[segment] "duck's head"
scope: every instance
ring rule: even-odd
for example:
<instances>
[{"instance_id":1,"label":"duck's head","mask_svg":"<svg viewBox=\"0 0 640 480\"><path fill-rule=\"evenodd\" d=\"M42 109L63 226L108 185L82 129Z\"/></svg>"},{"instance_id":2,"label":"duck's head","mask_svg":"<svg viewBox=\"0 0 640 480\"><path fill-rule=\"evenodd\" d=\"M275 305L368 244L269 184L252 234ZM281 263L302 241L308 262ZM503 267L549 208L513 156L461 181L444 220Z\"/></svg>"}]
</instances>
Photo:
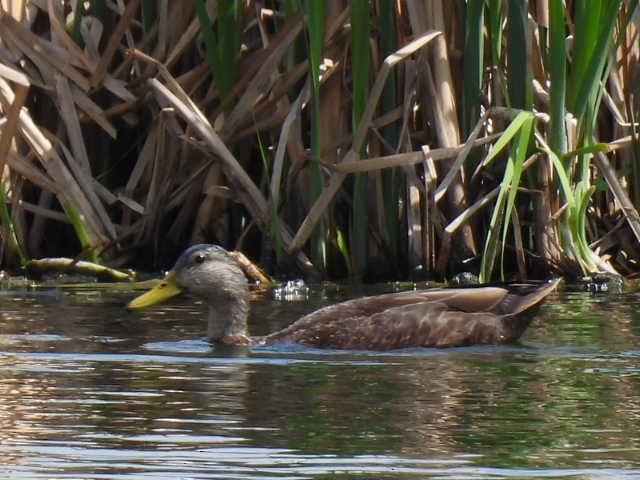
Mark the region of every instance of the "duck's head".
<instances>
[{"instance_id":1,"label":"duck's head","mask_svg":"<svg viewBox=\"0 0 640 480\"><path fill-rule=\"evenodd\" d=\"M137 297L128 304L128 309L136 309L148 307L165 301L183 292L187 292L204 300L212 309L223 310L237 302L246 303L248 294L247 281L240 267L234 258L223 247L207 244L200 244L189 247L181 254L173 268L158 285L149 291Z\"/></svg>"}]
</instances>

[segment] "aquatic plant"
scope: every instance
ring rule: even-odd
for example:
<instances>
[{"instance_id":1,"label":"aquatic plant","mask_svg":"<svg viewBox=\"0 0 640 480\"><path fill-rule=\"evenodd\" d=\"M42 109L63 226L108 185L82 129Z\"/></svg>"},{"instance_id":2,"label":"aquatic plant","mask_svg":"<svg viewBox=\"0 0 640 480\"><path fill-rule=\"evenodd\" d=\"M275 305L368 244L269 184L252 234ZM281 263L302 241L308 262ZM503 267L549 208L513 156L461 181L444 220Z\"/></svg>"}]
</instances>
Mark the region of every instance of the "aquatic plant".
<instances>
[{"instance_id":1,"label":"aquatic plant","mask_svg":"<svg viewBox=\"0 0 640 480\"><path fill-rule=\"evenodd\" d=\"M295 263L305 274L364 278L449 277L464 270L480 274L481 279L547 276L552 269L571 276L600 271L635 273L638 260L640 180L636 123L638 108L634 73L638 66L637 1L536 2L487 0L407 2L206 1L170 2L131 0L120 9L106 2L11 2L12 10L1 14L0 102L1 106L0 164L5 166L0 214L5 265L44 255L86 256L112 264L165 265L188 242L213 241L248 253L271 271L290 271Z\"/></svg>"}]
</instances>

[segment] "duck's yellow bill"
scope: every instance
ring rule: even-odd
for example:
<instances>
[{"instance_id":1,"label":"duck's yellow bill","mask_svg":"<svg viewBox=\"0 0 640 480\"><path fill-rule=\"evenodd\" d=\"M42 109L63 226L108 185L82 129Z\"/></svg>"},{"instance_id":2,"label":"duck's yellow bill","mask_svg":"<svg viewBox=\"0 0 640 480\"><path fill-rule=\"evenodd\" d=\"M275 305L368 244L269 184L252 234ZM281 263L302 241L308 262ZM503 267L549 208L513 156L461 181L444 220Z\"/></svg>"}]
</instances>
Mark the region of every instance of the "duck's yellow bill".
<instances>
[{"instance_id":1,"label":"duck's yellow bill","mask_svg":"<svg viewBox=\"0 0 640 480\"><path fill-rule=\"evenodd\" d=\"M173 271L170 271L161 282L150 290L132 300L127 306L128 309L139 309L148 307L165 301L183 292L182 289L176 284Z\"/></svg>"}]
</instances>

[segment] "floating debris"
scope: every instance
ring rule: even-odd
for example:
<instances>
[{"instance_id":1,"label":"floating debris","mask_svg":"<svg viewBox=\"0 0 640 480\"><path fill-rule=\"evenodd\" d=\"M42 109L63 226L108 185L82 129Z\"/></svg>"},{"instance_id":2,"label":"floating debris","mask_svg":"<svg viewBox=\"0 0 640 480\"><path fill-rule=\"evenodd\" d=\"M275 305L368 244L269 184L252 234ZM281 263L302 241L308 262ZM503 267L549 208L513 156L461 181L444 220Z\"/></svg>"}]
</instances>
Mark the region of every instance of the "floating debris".
<instances>
[{"instance_id":1,"label":"floating debris","mask_svg":"<svg viewBox=\"0 0 640 480\"><path fill-rule=\"evenodd\" d=\"M134 280L135 274L130 271L124 271L115 269L88 261L77 261L70 258L59 257L57 258L48 258L29 260L26 264L26 268L35 272L55 272L65 274L73 274L88 275L96 277L108 277L117 280Z\"/></svg>"}]
</instances>

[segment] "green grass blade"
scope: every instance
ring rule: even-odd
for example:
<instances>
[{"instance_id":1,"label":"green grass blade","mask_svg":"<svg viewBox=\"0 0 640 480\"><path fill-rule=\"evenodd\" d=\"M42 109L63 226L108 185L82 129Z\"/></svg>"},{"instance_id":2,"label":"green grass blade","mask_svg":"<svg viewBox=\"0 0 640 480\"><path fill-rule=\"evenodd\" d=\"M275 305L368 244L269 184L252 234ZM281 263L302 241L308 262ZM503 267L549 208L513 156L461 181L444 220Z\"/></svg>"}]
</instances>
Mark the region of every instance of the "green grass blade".
<instances>
[{"instance_id":1,"label":"green grass blade","mask_svg":"<svg viewBox=\"0 0 640 480\"><path fill-rule=\"evenodd\" d=\"M306 48L304 44L304 39L298 37L291 45L287 53L286 62L287 71L292 68L306 55ZM285 0L283 3L284 14L286 19L289 20L298 14L302 9L301 0Z\"/></svg>"},{"instance_id":2,"label":"green grass blade","mask_svg":"<svg viewBox=\"0 0 640 480\"><path fill-rule=\"evenodd\" d=\"M527 157L528 150L533 136L534 122L534 117L530 117L522 126L517 139L512 155L513 172L510 186L508 190L508 197L506 201L504 218L509 219L515 206L516 197L522 174L523 169L523 165ZM504 220L503 225L502 246L501 279L504 280L504 251L507 239L508 227L510 222Z\"/></svg>"},{"instance_id":3,"label":"green grass blade","mask_svg":"<svg viewBox=\"0 0 640 480\"><path fill-rule=\"evenodd\" d=\"M595 260L596 255L594 254L589 245L586 234L587 209L592 196L597 187L593 186L587 187L585 182L579 182L576 187L576 193L577 203L575 213L575 217L576 239L578 248L580 252L580 258L583 264L584 269L591 272L597 268Z\"/></svg>"},{"instance_id":4,"label":"green grass blade","mask_svg":"<svg viewBox=\"0 0 640 480\"><path fill-rule=\"evenodd\" d=\"M5 232L9 254L13 259L13 255L17 256L21 265L24 265L26 261L26 257L23 252L16 234L15 229L7 203L4 183L0 182L0 219L4 233Z\"/></svg>"},{"instance_id":5,"label":"green grass blade","mask_svg":"<svg viewBox=\"0 0 640 480\"><path fill-rule=\"evenodd\" d=\"M348 276L352 277L354 273L352 269L352 260L349 251L348 243L345 238L344 234L340 228L336 227L335 231L336 235L336 242L337 248L341 255L344 261L347 268Z\"/></svg>"},{"instance_id":6,"label":"green grass blade","mask_svg":"<svg viewBox=\"0 0 640 480\"><path fill-rule=\"evenodd\" d=\"M587 207L595 188L589 187L591 180L591 156L595 152L609 149L606 145L592 143L597 134L596 121L603 92L602 81L608 73L608 61L613 33L616 26L621 0L604 1L576 0L573 6L573 16L575 28L571 54L571 74L567 76L567 57L565 53L565 17L567 13L563 1L549 2L550 14L549 50L550 106L550 148L544 147L553 163L562 196L568 205L558 225L562 234L561 240L566 255L574 260L584 272L597 269L598 258L588 245L586 226ZM578 122L579 148L567 154L567 141L565 115L567 110L573 113ZM578 167L574 168L573 156L578 156Z\"/></svg>"},{"instance_id":7,"label":"green grass blade","mask_svg":"<svg viewBox=\"0 0 640 480\"><path fill-rule=\"evenodd\" d=\"M398 230L400 181L397 169L384 169L382 173L384 212L384 236L392 261L396 262L399 250L399 228ZM379 17L380 25L380 46L382 59L397 50L395 20L395 0L381 0ZM395 75L389 75L381 99L381 113L389 112L397 106L397 87ZM398 143L399 125L395 122L384 127L382 131L383 138L388 145L395 147Z\"/></svg>"},{"instance_id":8,"label":"green grass blade","mask_svg":"<svg viewBox=\"0 0 640 480\"><path fill-rule=\"evenodd\" d=\"M550 149L547 145L543 144L542 148L551 160L560 183L560 189L564 199L570 209L574 207L575 203L573 191L568 175L561 160L557 154Z\"/></svg>"},{"instance_id":9,"label":"green grass blade","mask_svg":"<svg viewBox=\"0 0 640 480\"><path fill-rule=\"evenodd\" d=\"M512 181L513 175L513 163L510 158L507 164L502 181L501 186L492 214L486 238L481 262L479 280L481 284L490 281L497 253L499 234L502 224L504 216L504 206L507 190Z\"/></svg>"},{"instance_id":10,"label":"green grass blade","mask_svg":"<svg viewBox=\"0 0 640 480\"><path fill-rule=\"evenodd\" d=\"M157 14L157 6L158 2L155 0L142 0L141 9L142 7L142 15L144 31L145 33L149 32L153 25L156 20Z\"/></svg>"},{"instance_id":11,"label":"green grass blade","mask_svg":"<svg viewBox=\"0 0 640 480\"><path fill-rule=\"evenodd\" d=\"M503 33L502 22L503 18L502 11L502 0L487 0L486 5L487 3L487 28L490 45L491 61L492 66L499 66L502 53L502 43Z\"/></svg>"},{"instance_id":12,"label":"green grass blade","mask_svg":"<svg viewBox=\"0 0 640 480\"><path fill-rule=\"evenodd\" d=\"M278 265L282 264L284 257L285 250L284 249L284 243L282 238L282 234L281 223L280 218L278 214L278 210L277 206L273 205L270 212L271 216L271 221L270 230L272 243L272 247L276 255L276 261Z\"/></svg>"},{"instance_id":13,"label":"green grass blade","mask_svg":"<svg viewBox=\"0 0 640 480\"><path fill-rule=\"evenodd\" d=\"M599 26L602 6L602 0L577 0L574 7L575 31L572 44L572 71L570 81L572 87L577 87L585 75L593 51L595 39L597 38L597 30ZM577 90L571 89L569 96L569 103L573 110L576 95L579 94Z\"/></svg>"},{"instance_id":14,"label":"green grass blade","mask_svg":"<svg viewBox=\"0 0 640 480\"><path fill-rule=\"evenodd\" d=\"M270 172L269 158L264 143L262 139L262 135L258 132L256 135L256 139L261 160L266 184L270 184L270 178L269 170Z\"/></svg>"},{"instance_id":15,"label":"green grass blade","mask_svg":"<svg viewBox=\"0 0 640 480\"><path fill-rule=\"evenodd\" d=\"M352 0L352 13L351 17L352 31L352 35L351 54L353 87L352 100L352 120L354 132L356 130L367 102L368 97L371 59L370 61L370 13L368 0Z\"/></svg>"},{"instance_id":16,"label":"green grass blade","mask_svg":"<svg viewBox=\"0 0 640 480\"><path fill-rule=\"evenodd\" d=\"M62 205L64 210L72 225L83 251L89 252L89 260L95 263L100 263L98 255L87 231L82 218L71 204L67 203Z\"/></svg>"},{"instance_id":17,"label":"green grass blade","mask_svg":"<svg viewBox=\"0 0 640 480\"><path fill-rule=\"evenodd\" d=\"M312 0L305 0L305 8L307 15L308 31L309 53L311 81L312 87L312 102L315 107L319 107L320 93L320 66L322 59L325 23L325 6L324 2L316 2ZM319 128L319 122L318 121L312 130L312 134L319 140L319 136L317 132ZM315 108L316 112L319 109Z\"/></svg>"},{"instance_id":18,"label":"green grass blade","mask_svg":"<svg viewBox=\"0 0 640 480\"><path fill-rule=\"evenodd\" d=\"M549 144L550 148L559 155L563 155L567 148L567 141L565 121L566 108L565 103L567 83L567 61L565 47L565 8L562 1L551 1L549 5L549 56L550 98L550 121Z\"/></svg>"},{"instance_id":19,"label":"green grass blade","mask_svg":"<svg viewBox=\"0 0 640 480\"><path fill-rule=\"evenodd\" d=\"M527 0L509 0L507 27L508 40L507 45L507 60L508 64L507 83L510 103L511 107L530 110L532 106L532 92L531 69L529 63L529 44L527 31L528 27Z\"/></svg>"},{"instance_id":20,"label":"green grass blade","mask_svg":"<svg viewBox=\"0 0 640 480\"><path fill-rule=\"evenodd\" d=\"M200 24L201 32L207 54L211 64L213 74L220 97L224 102L238 77L238 65L236 59L240 45L240 29L236 14L236 1L218 0L218 17L215 31L206 9L205 0L195 0L195 10Z\"/></svg>"},{"instance_id":21,"label":"green grass blade","mask_svg":"<svg viewBox=\"0 0 640 480\"><path fill-rule=\"evenodd\" d=\"M208 13L206 9L205 0L196 0L195 5L195 10L200 26L200 31L211 66L215 81L218 85L220 95L224 100L223 89L225 87L219 84L220 81L218 75L222 70L222 66L218 54L218 47L217 42L211 22Z\"/></svg>"},{"instance_id":22,"label":"green grass blade","mask_svg":"<svg viewBox=\"0 0 640 480\"><path fill-rule=\"evenodd\" d=\"M281 264L284 257L284 244L282 239L280 218L278 214L279 205L272 202L270 202L271 211L270 212L271 219L270 228L270 237L272 241L272 247L276 255L277 264ZM268 185L271 184L270 173L269 157L260 133L257 133L256 137L259 152L264 174L264 183Z\"/></svg>"},{"instance_id":23,"label":"green grass blade","mask_svg":"<svg viewBox=\"0 0 640 480\"><path fill-rule=\"evenodd\" d=\"M106 0L92 0L90 3L90 11L91 15L97 18L102 24L102 25L106 25L106 17L105 19L106 11Z\"/></svg>"},{"instance_id":24,"label":"green grass blade","mask_svg":"<svg viewBox=\"0 0 640 480\"><path fill-rule=\"evenodd\" d=\"M493 146L486 158L482 162L483 166L489 165L495 158L511 141L518 133L526 122L533 118L535 116L530 112L522 111L514 118Z\"/></svg>"},{"instance_id":25,"label":"green grass blade","mask_svg":"<svg viewBox=\"0 0 640 480\"><path fill-rule=\"evenodd\" d=\"M368 99L370 71L370 54L369 50L370 32L370 13L369 0L352 0L351 4L352 10L351 20L352 26L352 35L351 54L353 84L352 93L352 118L353 132L357 130ZM361 275L364 271L367 260L369 229L368 210L368 173L359 173L354 176L353 209L351 240L353 271L356 275Z\"/></svg>"},{"instance_id":26,"label":"green grass blade","mask_svg":"<svg viewBox=\"0 0 640 480\"><path fill-rule=\"evenodd\" d=\"M311 0L305 0L305 8L307 15L310 70L312 91L311 95L310 116L311 127L310 132L310 148L313 158L321 158L320 105L320 66L322 58L325 24L325 2L319 2ZM326 238L325 231L327 222L321 221L311 237L311 256L314 263L324 269L327 264ZM324 180L322 171L318 162L312 162L309 168L309 190L311 204L319 197L322 191Z\"/></svg>"},{"instance_id":27,"label":"green grass blade","mask_svg":"<svg viewBox=\"0 0 640 480\"><path fill-rule=\"evenodd\" d=\"M522 172L522 168L533 132L535 117L531 112L522 112L517 115L498 140L487 157L489 161L484 160L487 165L498 153L504 149L511 140L515 139L515 144L508 159L507 164L491 219L482 257L480 271L480 282L486 282L490 280L498 250L501 228L504 223L502 240L503 250L508 226L508 222L504 222L504 218L508 218L514 206L518 186Z\"/></svg>"},{"instance_id":28,"label":"green grass blade","mask_svg":"<svg viewBox=\"0 0 640 480\"><path fill-rule=\"evenodd\" d=\"M592 144L581 147L571 151L563 155L563 159L569 159L574 156L578 156L597 153L599 152L606 153L611 151L611 147L605 143L592 143Z\"/></svg>"},{"instance_id":29,"label":"green grass blade","mask_svg":"<svg viewBox=\"0 0 640 480\"><path fill-rule=\"evenodd\" d=\"M576 31L574 43L572 71L568 100L569 108L579 120L584 116L594 89L599 89L602 76L606 61L608 57L613 33L615 27L621 0L608 0L604 2L583 0L576 2L576 11L586 19L578 24L578 15L576 15ZM587 11L583 15L583 10Z\"/></svg>"},{"instance_id":30,"label":"green grass blade","mask_svg":"<svg viewBox=\"0 0 640 480\"><path fill-rule=\"evenodd\" d=\"M218 0L218 17L217 21L218 45L218 53L222 69L222 75L225 94L223 98L230 92L238 78L239 74L239 66L236 57L240 50L240 37L241 29L238 16L237 1L223 0Z\"/></svg>"},{"instance_id":31,"label":"green grass blade","mask_svg":"<svg viewBox=\"0 0 640 480\"><path fill-rule=\"evenodd\" d=\"M466 21L465 26L463 66L464 70L462 95L463 103L462 122L463 136L467 137L478 120L480 113L481 98L484 66L484 36L483 32L484 26L484 0L469 0L466 9Z\"/></svg>"}]
</instances>

